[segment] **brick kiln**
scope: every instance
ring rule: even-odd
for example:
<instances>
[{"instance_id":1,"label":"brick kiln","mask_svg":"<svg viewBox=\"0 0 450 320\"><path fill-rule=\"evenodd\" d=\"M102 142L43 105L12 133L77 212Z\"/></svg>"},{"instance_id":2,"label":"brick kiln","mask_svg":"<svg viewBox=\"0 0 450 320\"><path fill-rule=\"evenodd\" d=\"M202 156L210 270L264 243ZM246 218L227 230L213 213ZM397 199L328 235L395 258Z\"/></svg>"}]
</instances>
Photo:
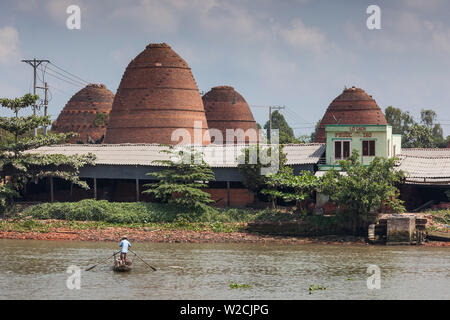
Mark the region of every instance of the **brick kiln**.
<instances>
[{"instance_id":1,"label":"brick kiln","mask_svg":"<svg viewBox=\"0 0 450 320\"><path fill-rule=\"evenodd\" d=\"M203 103L198 88L188 64L166 44L162 44L149 44L144 51L132 60L126 69L116 94L113 104L106 135L105 142L110 144L129 143L143 143L178 144L170 139L175 129L185 129L194 138L194 122L198 121L202 126L202 144L209 144L210 142ZM194 141L184 141L184 143L194 143Z\"/></svg>"},{"instance_id":2,"label":"brick kiln","mask_svg":"<svg viewBox=\"0 0 450 320\"><path fill-rule=\"evenodd\" d=\"M71 139L68 143L101 143L104 138L109 115L111 110L114 97L114 94L102 84L89 84L74 95L65 106L59 115L57 119L52 125L52 130L57 133L61 133L74 132L79 134L79 136Z\"/></svg>"},{"instance_id":3,"label":"brick kiln","mask_svg":"<svg viewBox=\"0 0 450 320\"><path fill-rule=\"evenodd\" d=\"M245 99L231 86L218 86L213 88L202 97L205 108L206 116L209 129L217 129L221 131L223 136L223 143L226 143L226 129L242 129L246 132L249 128L254 130L254 135L244 136L237 135L233 141L237 143L250 143L258 141L258 129L252 113ZM213 139L213 132L210 137L213 141L220 142Z\"/></svg>"},{"instance_id":4,"label":"brick kiln","mask_svg":"<svg viewBox=\"0 0 450 320\"><path fill-rule=\"evenodd\" d=\"M327 109L321 122L318 131L315 142L326 143L325 125L338 124L378 125L386 125L387 123L383 113L373 98L366 93L363 89L352 87L344 90L338 97L334 99Z\"/></svg>"}]
</instances>

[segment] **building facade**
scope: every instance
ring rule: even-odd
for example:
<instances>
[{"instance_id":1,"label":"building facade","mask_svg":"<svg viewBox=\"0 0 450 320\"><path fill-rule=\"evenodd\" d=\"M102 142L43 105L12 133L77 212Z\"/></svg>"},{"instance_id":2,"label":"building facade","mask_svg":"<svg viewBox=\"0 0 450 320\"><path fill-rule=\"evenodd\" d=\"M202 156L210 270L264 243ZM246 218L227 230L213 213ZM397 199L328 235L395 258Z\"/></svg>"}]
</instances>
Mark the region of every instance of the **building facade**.
<instances>
[{"instance_id":1,"label":"building facade","mask_svg":"<svg viewBox=\"0 0 450 320\"><path fill-rule=\"evenodd\" d=\"M326 148L325 163L319 165L319 170L327 170L331 168L338 167L338 161L347 159L351 156L353 151L357 151L359 155L361 164L369 164L376 157L392 158L402 153L401 144L401 135L392 134L392 127L388 125L372 125L356 124L354 125L326 125Z\"/></svg>"}]
</instances>

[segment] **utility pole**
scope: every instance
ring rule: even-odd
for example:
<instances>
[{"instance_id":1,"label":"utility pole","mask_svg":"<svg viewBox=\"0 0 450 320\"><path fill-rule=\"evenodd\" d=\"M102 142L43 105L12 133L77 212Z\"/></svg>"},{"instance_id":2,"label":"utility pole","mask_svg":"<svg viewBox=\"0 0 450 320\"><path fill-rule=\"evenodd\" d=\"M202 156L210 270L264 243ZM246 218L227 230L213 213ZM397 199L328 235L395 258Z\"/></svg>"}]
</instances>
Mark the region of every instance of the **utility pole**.
<instances>
[{"instance_id":1,"label":"utility pole","mask_svg":"<svg viewBox=\"0 0 450 320\"><path fill-rule=\"evenodd\" d=\"M45 82L44 87L36 87L36 88L45 90L44 91L44 116L47 116L48 104L48 90L49 90L47 82ZM44 135L47 135L47 124L44 128Z\"/></svg>"},{"instance_id":2,"label":"utility pole","mask_svg":"<svg viewBox=\"0 0 450 320\"><path fill-rule=\"evenodd\" d=\"M33 94L36 95L36 91L37 85L36 81L37 79L37 69L39 66L40 65L45 62L49 63L51 61L47 60L40 60L35 58L32 60L22 60L22 62L24 62L28 64L33 67L34 73L34 77ZM33 107L33 114L36 115L36 110L37 106L35 104ZM38 135L37 134L37 128L35 128L34 131L34 136Z\"/></svg>"},{"instance_id":3,"label":"utility pole","mask_svg":"<svg viewBox=\"0 0 450 320\"><path fill-rule=\"evenodd\" d=\"M269 138L269 143L271 143L272 131L272 110L281 110L285 108L283 105L283 107L279 106L269 106Z\"/></svg>"}]
</instances>

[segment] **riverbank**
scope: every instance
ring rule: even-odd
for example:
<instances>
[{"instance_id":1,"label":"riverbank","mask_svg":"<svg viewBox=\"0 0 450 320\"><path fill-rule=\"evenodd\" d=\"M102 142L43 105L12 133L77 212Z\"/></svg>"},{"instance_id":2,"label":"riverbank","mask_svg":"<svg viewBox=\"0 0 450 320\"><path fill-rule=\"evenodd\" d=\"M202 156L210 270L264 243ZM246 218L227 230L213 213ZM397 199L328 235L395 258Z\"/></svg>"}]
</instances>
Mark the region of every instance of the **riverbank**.
<instances>
[{"instance_id":1,"label":"riverbank","mask_svg":"<svg viewBox=\"0 0 450 320\"><path fill-rule=\"evenodd\" d=\"M296 244L313 244L358 245L363 246L367 244L363 237L345 236L300 237L263 235L244 232L246 223L229 223L225 224L211 223L192 223L184 225L179 223L141 224L133 224L129 226L111 224L99 222L66 221L60 220L39 220L33 219L13 220L0 220L0 239L31 240L42 240L55 241L59 240L78 241L93 241L118 242L121 236L127 235L131 242L178 243L259 243ZM450 242L441 242L434 241L426 242L423 246L442 247L450 247Z\"/></svg>"},{"instance_id":2,"label":"riverbank","mask_svg":"<svg viewBox=\"0 0 450 320\"><path fill-rule=\"evenodd\" d=\"M247 223L176 223L132 224L131 226L115 225L99 222L92 222L53 220L41 220L29 219L27 220L14 220L0 221L0 239L47 240L94 241L119 241L123 235L127 235L131 242L185 243L255 243L306 244L310 243L325 244L356 244L365 245L364 238L349 236L331 236L315 238L285 237L254 234L244 232Z\"/></svg>"}]
</instances>

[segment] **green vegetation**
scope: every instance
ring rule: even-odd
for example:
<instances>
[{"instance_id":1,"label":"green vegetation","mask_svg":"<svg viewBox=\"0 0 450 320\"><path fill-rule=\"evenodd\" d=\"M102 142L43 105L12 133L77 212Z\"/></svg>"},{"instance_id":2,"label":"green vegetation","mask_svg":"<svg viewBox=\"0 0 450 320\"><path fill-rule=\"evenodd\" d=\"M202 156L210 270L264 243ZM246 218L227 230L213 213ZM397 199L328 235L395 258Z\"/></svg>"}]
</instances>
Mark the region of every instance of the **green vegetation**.
<instances>
[{"instance_id":1,"label":"green vegetation","mask_svg":"<svg viewBox=\"0 0 450 320\"><path fill-rule=\"evenodd\" d=\"M269 210L235 209L218 209L213 212L204 212L200 214L194 214L190 211L181 211L176 206L158 203L147 203L139 202L127 203L88 199L78 202L46 203L29 206L25 208L16 208L18 213L8 219L0 220L0 231L39 232L48 232L52 229L65 228L80 230L89 229L105 229L111 227L122 227L139 229L148 228L155 230L174 230L207 231L219 233L243 232L245 228L245 223L252 221L273 221L293 219L292 214Z\"/></svg>"},{"instance_id":2,"label":"green vegetation","mask_svg":"<svg viewBox=\"0 0 450 320\"><path fill-rule=\"evenodd\" d=\"M402 146L406 148L446 148L450 140L450 135L445 140L443 136L443 131L440 123L436 123L437 115L435 111L428 109L421 109L421 119L419 123L417 123L409 112L403 112L401 109L390 106L385 109L385 116L388 124L392 126L394 134L402 134Z\"/></svg>"},{"instance_id":3,"label":"green vegetation","mask_svg":"<svg viewBox=\"0 0 450 320\"><path fill-rule=\"evenodd\" d=\"M315 142L315 140L317 136L319 129L319 125L320 127L321 120L318 120L315 125L315 128L313 132L311 133L310 138L310 142Z\"/></svg>"},{"instance_id":4,"label":"green vegetation","mask_svg":"<svg viewBox=\"0 0 450 320\"><path fill-rule=\"evenodd\" d=\"M180 226L184 223L187 225L194 222L229 223L243 223L253 221L270 221L293 220L292 214L267 209L263 210L241 209L218 209L213 212L204 212L200 214L195 214L189 210L181 210L178 206L158 203L134 202L129 203L123 202L109 202L105 200L98 200L88 199L77 202L66 202L44 203L30 206L18 211L22 211L21 216L26 218L28 216L37 219L51 219L73 221L98 221L115 224L152 223L175 223Z\"/></svg>"},{"instance_id":5,"label":"green vegetation","mask_svg":"<svg viewBox=\"0 0 450 320\"><path fill-rule=\"evenodd\" d=\"M319 290L326 290L328 289L324 286L311 284L309 288L309 294L312 294L314 291Z\"/></svg>"},{"instance_id":6,"label":"green vegetation","mask_svg":"<svg viewBox=\"0 0 450 320\"><path fill-rule=\"evenodd\" d=\"M21 192L28 182L51 177L57 177L68 181L83 188L88 188L87 184L79 179L78 174L81 167L87 163L91 163L94 159L92 155L85 156L43 155L34 154L26 152L32 149L64 142L74 136L73 134L58 134L50 133L46 135L39 134L35 135L29 134L40 127L51 125L50 116L19 116L20 111L34 105L39 96L27 94L20 98L12 99L0 98L0 106L9 109L15 113L12 118L0 117L0 130L2 137L2 143L0 147L0 214L4 213L12 204L15 198L19 197Z\"/></svg>"},{"instance_id":7,"label":"green vegetation","mask_svg":"<svg viewBox=\"0 0 450 320\"><path fill-rule=\"evenodd\" d=\"M272 201L273 207L275 209L276 200L279 199L289 202L295 202L297 212L304 211L306 210L304 204L307 199L311 197L313 192L319 186L319 179L309 171L305 171L299 175L293 175L293 169L289 167L285 167L276 174L267 176L266 184L266 188L261 191L261 193L269 196Z\"/></svg>"},{"instance_id":8,"label":"green vegetation","mask_svg":"<svg viewBox=\"0 0 450 320\"><path fill-rule=\"evenodd\" d=\"M102 112L100 112L96 114L94 121L94 126L98 127L102 126L106 126L108 124L109 118L109 114Z\"/></svg>"},{"instance_id":9,"label":"green vegetation","mask_svg":"<svg viewBox=\"0 0 450 320\"><path fill-rule=\"evenodd\" d=\"M433 219L437 222L443 224L450 225L450 210L440 210L436 211L432 211L428 213L430 213L433 215Z\"/></svg>"},{"instance_id":10,"label":"green vegetation","mask_svg":"<svg viewBox=\"0 0 450 320\"><path fill-rule=\"evenodd\" d=\"M244 226L240 223L236 222L232 223L214 222L187 222L181 219L170 223L112 223L100 221L82 221L50 220L23 219L15 218L17 219L0 220L0 232L26 232L47 233L56 230L64 229L67 230L102 230L121 227L131 229L150 231L166 230L169 231L175 230L192 231L203 231L221 233L244 232Z\"/></svg>"},{"instance_id":11,"label":"green vegetation","mask_svg":"<svg viewBox=\"0 0 450 320\"><path fill-rule=\"evenodd\" d=\"M154 161L167 167L163 171L146 174L156 178L159 182L143 185L149 189L142 192L151 194L157 199L164 203L172 204L199 214L204 213L214 214L216 210L209 205L214 202L211 198L210 194L200 189L208 187L208 181L215 181L215 176L210 166L206 164L201 153L196 151L192 148L175 151L172 146L170 149L162 151L171 155L170 160Z\"/></svg>"},{"instance_id":12,"label":"green vegetation","mask_svg":"<svg viewBox=\"0 0 450 320\"><path fill-rule=\"evenodd\" d=\"M268 176L272 168L274 167L279 171L283 172L287 170L286 163L286 155L283 151L281 145L278 149L269 147L263 150L259 144L245 149L242 155L240 156L238 168L240 173L244 179L243 183L248 189L254 193L255 202L264 196L262 190L268 188Z\"/></svg>"},{"instance_id":13,"label":"green vegetation","mask_svg":"<svg viewBox=\"0 0 450 320\"><path fill-rule=\"evenodd\" d=\"M279 129L279 144L299 143L299 140L295 138L294 131L288 124L283 115L277 110L271 113L272 123L272 129ZM270 142L269 136L271 135L270 130L270 123L271 122L267 121L263 128L267 130L267 137Z\"/></svg>"},{"instance_id":14,"label":"green vegetation","mask_svg":"<svg viewBox=\"0 0 450 320\"><path fill-rule=\"evenodd\" d=\"M450 209L445 209L443 210L430 210L425 213L431 215L432 215L432 219L427 224L427 230L430 231L437 231L448 232L450 224Z\"/></svg>"},{"instance_id":15,"label":"green vegetation","mask_svg":"<svg viewBox=\"0 0 450 320\"><path fill-rule=\"evenodd\" d=\"M404 172L395 170L395 159L386 159L377 157L368 165L361 164L359 160L359 154L355 149L350 158L339 162L342 169L341 172L334 170L329 171L321 178L321 187L324 194L327 194L332 202L355 215L366 216L370 211L383 209L384 206L395 212L404 212L403 202L398 198L399 192L397 186L402 183L404 176Z\"/></svg>"},{"instance_id":16,"label":"green vegetation","mask_svg":"<svg viewBox=\"0 0 450 320\"><path fill-rule=\"evenodd\" d=\"M229 286L231 290L232 289L250 289L251 287L251 285L247 284L237 284L239 283L230 282Z\"/></svg>"},{"instance_id":17,"label":"green vegetation","mask_svg":"<svg viewBox=\"0 0 450 320\"><path fill-rule=\"evenodd\" d=\"M369 218L369 212L378 212L388 208L391 212L406 212L402 200L398 199L399 193L397 186L401 184L404 178L404 172L394 170L395 163L395 159L386 159L377 157L368 165L364 165L359 162L359 153L355 150L350 158L339 162L342 171L332 170L328 171L321 179L320 187L323 193L329 196L330 201L336 205L341 209L338 215L342 217L343 221L347 218L353 233L365 225Z\"/></svg>"},{"instance_id":18,"label":"green vegetation","mask_svg":"<svg viewBox=\"0 0 450 320\"><path fill-rule=\"evenodd\" d=\"M206 212L194 214L192 211L184 209L184 211L177 206L165 204L157 203L131 202L133 203L117 202L109 202L105 200L98 200L89 199L76 202L45 203L31 206L24 209L22 215L25 216L30 216L36 219L53 219L73 221L100 221L119 224L142 223L170 223L175 222L179 223L202 222L246 222L255 219L259 211L233 209L223 210L219 209L213 212Z\"/></svg>"}]
</instances>

